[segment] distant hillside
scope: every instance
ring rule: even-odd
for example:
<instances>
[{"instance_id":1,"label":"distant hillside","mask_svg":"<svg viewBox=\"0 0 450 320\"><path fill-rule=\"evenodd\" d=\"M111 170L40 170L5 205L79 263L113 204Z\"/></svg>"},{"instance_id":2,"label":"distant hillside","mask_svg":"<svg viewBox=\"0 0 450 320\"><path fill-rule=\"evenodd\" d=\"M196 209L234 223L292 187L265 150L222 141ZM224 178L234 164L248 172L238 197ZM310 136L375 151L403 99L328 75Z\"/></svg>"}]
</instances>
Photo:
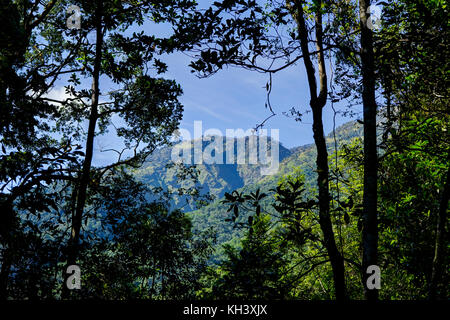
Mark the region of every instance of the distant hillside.
<instances>
[{"instance_id":1,"label":"distant hillside","mask_svg":"<svg viewBox=\"0 0 450 320\"><path fill-rule=\"evenodd\" d=\"M168 167L172 162L171 158L174 147L165 147L155 151L148 159L144 166L134 171L135 176L141 181L153 187L160 187L166 190L167 188L192 187L200 188L202 193L208 192L217 198L221 198L225 193L256 183L262 178L261 171L262 165L258 164L249 164L248 145L248 137L244 138L234 139L234 159L237 160L237 147L238 143L245 143L246 157L245 164L231 164L197 164L195 166L199 173L197 185L193 185L188 181L179 181L177 174L180 170L176 167ZM291 151L279 144L279 162L292 155ZM194 144L193 140L179 144L184 148L189 148ZM222 154L217 156L222 158L224 163L226 162L226 148L224 145ZM173 204L175 206L182 202L182 198L173 197ZM211 142L209 141L203 141L203 151ZM183 209L188 212L193 209L190 205ZM193 148L190 152L193 160ZM270 150L270 142L268 142L268 150Z\"/></svg>"},{"instance_id":2,"label":"distant hillside","mask_svg":"<svg viewBox=\"0 0 450 320\"><path fill-rule=\"evenodd\" d=\"M314 192L316 185L316 174L315 170L316 152L314 143L303 146L287 149L280 145L280 165L277 174L266 176L260 176L260 165L215 164L209 165L202 164L197 166L199 173L199 184L190 187L201 187L204 192L209 192L217 197L214 202L193 212L191 207L183 207L191 215L195 229L203 230L209 227L214 227L218 233L218 245L239 238L241 231L233 228L231 223L224 221L228 214L227 207L220 203L225 192L236 190L249 192L260 188L264 193L275 187L282 176L292 173L295 169L300 168L305 178L309 192ZM163 188L185 186L177 180L176 169L166 167L171 161L172 147L167 147L154 152L145 165L135 172L138 179L152 186L158 186ZM336 139L339 145L347 143L356 137L362 137L362 126L353 120L336 128ZM330 156L334 151L334 138L332 132L326 138L328 148ZM174 205L181 203L181 199L173 198ZM209 142L203 142L203 148L207 146ZM226 157L225 153L221 156Z\"/></svg>"}]
</instances>

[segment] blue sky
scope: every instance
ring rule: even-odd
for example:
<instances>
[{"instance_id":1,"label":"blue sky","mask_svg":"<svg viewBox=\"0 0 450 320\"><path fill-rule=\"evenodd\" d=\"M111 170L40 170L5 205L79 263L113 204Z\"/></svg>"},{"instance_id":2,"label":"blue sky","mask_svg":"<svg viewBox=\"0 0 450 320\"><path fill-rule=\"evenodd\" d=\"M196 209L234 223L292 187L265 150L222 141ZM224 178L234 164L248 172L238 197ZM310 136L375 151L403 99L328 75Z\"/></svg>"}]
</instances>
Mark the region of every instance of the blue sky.
<instances>
[{"instance_id":1,"label":"blue sky","mask_svg":"<svg viewBox=\"0 0 450 320\"><path fill-rule=\"evenodd\" d=\"M246 129L253 128L271 114L265 107L266 97L266 84L269 79L269 75L236 67L226 67L211 77L200 79L192 72L188 65L192 59L183 53L176 53L161 59L170 66L164 77L175 79L181 86L184 92L181 101L185 108L183 119L180 127L192 132L194 121L199 120L203 121L203 130L210 128L216 128L225 133L225 128L234 129L239 128ZM309 89L302 59L297 64L277 73L272 76L272 86L271 103L276 115L265 124L264 129L279 129L281 143L289 148L306 144L313 142L311 113L305 114L309 107ZM147 32L159 35L168 35L171 31L170 26L145 24L143 29ZM331 106L327 105L324 110L324 129L326 135L333 130L333 112ZM285 116L282 112L287 112L293 107L305 115L302 122L297 122L293 119ZM337 115L336 120L337 126L350 120ZM199 1L200 5L204 7L212 1ZM334 104L336 109L344 109L345 105Z\"/></svg>"},{"instance_id":2,"label":"blue sky","mask_svg":"<svg viewBox=\"0 0 450 320\"><path fill-rule=\"evenodd\" d=\"M235 67L229 67L206 79L200 79L190 71L189 65L191 58L181 52L163 58L170 68L165 76L176 80L181 86L184 92L181 101L185 108L183 119L180 127L193 132L193 122L200 119L203 123L203 130L210 128L216 128L225 133L225 129L246 129L253 128L271 114L265 107L266 97L266 84L269 79L268 75ZM305 114L309 107L309 89L302 59L297 64L273 75L271 101L276 116L271 118L265 125L265 129L279 129L281 143L289 148L306 144L313 142L311 113ZM325 107L323 117L325 134L331 133L333 126L333 111L329 104ZM159 35L171 33L171 26L145 24L143 29L148 32L153 32ZM297 122L293 119L285 116L282 112L287 112L293 107L305 115L302 122ZM198 0L200 8L206 8L213 2L206 0ZM337 115L336 120L337 126L350 120ZM336 105L336 109L344 109L345 105Z\"/></svg>"},{"instance_id":3,"label":"blue sky","mask_svg":"<svg viewBox=\"0 0 450 320\"><path fill-rule=\"evenodd\" d=\"M271 114L265 107L266 95L265 86L268 80L268 75L233 67L227 68L208 78L200 79L190 72L188 65L190 58L182 54L177 54L169 57L165 60L169 66L169 71L166 76L174 79L182 86L184 93L181 100L185 107L183 119L180 127L192 131L194 120L201 120L203 124L203 130L210 128L216 128L224 132L226 128L241 128L245 129L253 128ZM312 121L310 113L305 115L302 122L297 122L293 119L286 117L283 113L294 107L304 114L309 108L309 90L302 62L273 76L272 81L273 85L271 97L271 103L274 111L277 115L266 122L264 129L279 129L281 142L288 148L313 142L312 129ZM333 129L333 112L330 105L326 105L324 112L324 119L325 133L328 134ZM336 124L338 125L350 120L337 115Z\"/></svg>"}]
</instances>

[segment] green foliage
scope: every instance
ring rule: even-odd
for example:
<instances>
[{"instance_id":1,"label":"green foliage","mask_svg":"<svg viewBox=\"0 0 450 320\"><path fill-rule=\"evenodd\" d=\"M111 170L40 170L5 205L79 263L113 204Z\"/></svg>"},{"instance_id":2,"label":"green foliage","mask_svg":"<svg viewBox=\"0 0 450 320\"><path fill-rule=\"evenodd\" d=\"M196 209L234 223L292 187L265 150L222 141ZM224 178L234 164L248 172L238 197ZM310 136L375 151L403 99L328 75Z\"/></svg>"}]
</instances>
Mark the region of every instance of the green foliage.
<instances>
[{"instance_id":1,"label":"green foliage","mask_svg":"<svg viewBox=\"0 0 450 320\"><path fill-rule=\"evenodd\" d=\"M190 219L179 211L169 212L162 203L151 203L124 216L107 216L111 230L106 239L100 243L87 247L81 265L86 275L83 280L86 284L80 293L81 297L116 299L140 298L145 299L186 299L194 297L195 293L199 288L199 278L206 266L206 261L211 251L210 238L208 234L201 234L195 241Z\"/></svg>"},{"instance_id":2,"label":"green foliage","mask_svg":"<svg viewBox=\"0 0 450 320\"><path fill-rule=\"evenodd\" d=\"M254 219L249 219L250 228L246 236L241 242L242 248L236 249L229 245L224 245L224 259L216 270L211 271L210 276L213 282L211 288L204 289L203 297L211 299L280 299L289 297L289 275L286 275L288 260L286 255L287 247L280 240L273 231L270 232L271 221L270 216L263 214L257 212Z\"/></svg>"}]
</instances>

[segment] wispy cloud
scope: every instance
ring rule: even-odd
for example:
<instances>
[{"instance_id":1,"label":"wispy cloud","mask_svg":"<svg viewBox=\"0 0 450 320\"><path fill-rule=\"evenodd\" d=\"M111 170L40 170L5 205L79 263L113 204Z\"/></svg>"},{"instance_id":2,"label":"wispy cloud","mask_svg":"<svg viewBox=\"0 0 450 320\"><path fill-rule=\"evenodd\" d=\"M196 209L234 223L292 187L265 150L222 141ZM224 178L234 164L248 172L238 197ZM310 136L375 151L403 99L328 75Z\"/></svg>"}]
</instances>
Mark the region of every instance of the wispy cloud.
<instances>
[{"instance_id":1,"label":"wispy cloud","mask_svg":"<svg viewBox=\"0 0 450 320\"><path fill-rule=\"evenodd\" d=\"M215 111L213 108L207 107L195 102L191 101L187 101L184 103L186 109L190 109L193 108L201 111L219 120L225 121L230 123L234 122L232 120L226 117L220 112ZM198 120L203 120L199 118Z\"/></svg>"}]
</instances>

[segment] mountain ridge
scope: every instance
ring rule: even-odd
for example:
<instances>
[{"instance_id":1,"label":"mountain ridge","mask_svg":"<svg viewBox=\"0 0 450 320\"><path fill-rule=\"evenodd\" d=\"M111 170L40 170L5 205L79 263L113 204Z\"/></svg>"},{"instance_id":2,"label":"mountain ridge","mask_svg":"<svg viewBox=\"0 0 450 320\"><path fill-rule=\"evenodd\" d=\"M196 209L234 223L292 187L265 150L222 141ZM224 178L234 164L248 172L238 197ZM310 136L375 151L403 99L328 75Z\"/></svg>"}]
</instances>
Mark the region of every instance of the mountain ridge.
<instances>
[{"instance_id":1,"label":"mountain ridge","mask_svg":"<svg viewBox=\"0 0 450 320\"><path fill-rule=\"evenodd\" d=\"M280 163L278 173L268 176L261 176L258 172L260 167L256 165L217 164L209 165L195 165L199 171L198 184L188 184L178 183L174 169L165 167L170 161L170 153L173 147L167 147L149 158L149 162L142 168L135 172L137 179L144 183L163 188L175 187L199 188L216 196L216 200L207 205L200 208L186 207L184 209L192 219L194 229L201 231L212 227L217 230L218 248L223 244L239 238L242 234L240 230L233 228L233 225L225 221L228 214L226 205L220 203L224 193L235 190L249 192L259 189L264 193L275 187L281 177L296 172L300 169L305 178L305 185L309 192L314 192L316 185L316 174L315 170L316 152L314 143L288 149L280 146ZM362 125L355 121L350 121L337 128L326 136L327 147L330 155L334 152L335 138L338 146L349 142L356 137L362 137ZM172 206L177 207L182 201L183 196L178 202L174 197ZM220 257L221 253L219 249L215 256Z\"/></svg>"}]
</instances>

